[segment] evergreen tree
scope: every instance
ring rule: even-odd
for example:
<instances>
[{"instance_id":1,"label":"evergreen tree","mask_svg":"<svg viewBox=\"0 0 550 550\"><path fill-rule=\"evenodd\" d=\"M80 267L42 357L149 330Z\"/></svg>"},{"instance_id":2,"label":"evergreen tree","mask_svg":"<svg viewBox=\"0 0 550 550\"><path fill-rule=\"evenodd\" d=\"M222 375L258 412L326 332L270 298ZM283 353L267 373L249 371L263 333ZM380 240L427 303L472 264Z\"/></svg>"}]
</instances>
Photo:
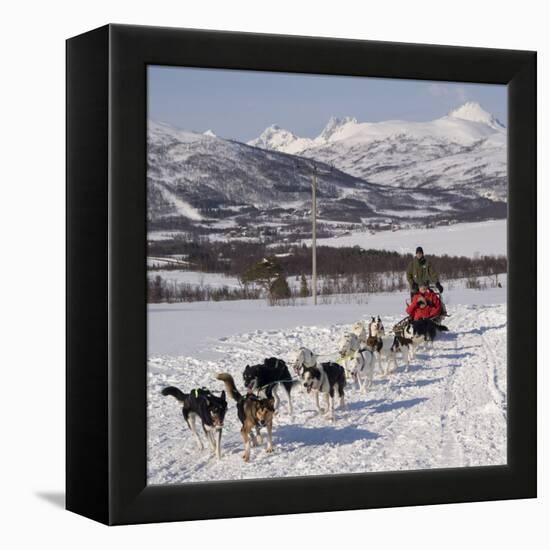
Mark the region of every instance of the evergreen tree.
<instances>
[{"instance_id":1,"label":"evergreen tree","mask_svg":"<svg viewBox=\"0 0 550 550\"><path fill-rule=\"evenodd\" d=\"M256 283L263 287L264 289L269 290L274 281L282 271L281 267L275 258L271 257L269 258L264 258L250 267L242 274L241 279L244 284L252 283Z\"/></svg>"},{"instance_id":2,"label":"evergreen tree","mask_svg":"<svg viewBox=\"0 0 550 550\"><path fill-rule=\"evenodd\" d=\"M301 277L300 292L300 296L304 298L309 296L309 291L306 278L304 274L302 274Z\"/></svg>"},{"instance_id":3,"label":"evergreen tree","mask_svg":"<svg viewBox=\"0 0 550 550\"><path fill-rule=\"evenodd\" d=\"M270 291L270 295L271 303L275 302L282 299L286 299L290 298L291 294L289 286L285 277L281 273L274 281L271 286Z\"/></svg>"},{"instance_id":4,"label":"evergreen tree","mask_svg":"<svg viewBox=\"0 0 550 550\"><path fill-rule=\"evenodd\" d=\"M275 257L269 257L257 262L246 270L241 277L243 284L255 283L260 285L265 291L268 296L270 303L273 304L277 299L290 296L290 290L282 272L282 269ZM285 285L288 290L288 296L286 295ZM277 280L282 278L282 281Z\"/></svg>"},{"instance_id":5,"label":"evergreen tree","mask_svg":"<svg viewBox=\"0 0 550 550\"><path fill-rule=\"evenodd\" d=\"M156 275L152 283L149 287L150 297L149 301L152 303L158 303L162 302L163 298L163 281L160 275Z\"/></svg>"}]
</instances>

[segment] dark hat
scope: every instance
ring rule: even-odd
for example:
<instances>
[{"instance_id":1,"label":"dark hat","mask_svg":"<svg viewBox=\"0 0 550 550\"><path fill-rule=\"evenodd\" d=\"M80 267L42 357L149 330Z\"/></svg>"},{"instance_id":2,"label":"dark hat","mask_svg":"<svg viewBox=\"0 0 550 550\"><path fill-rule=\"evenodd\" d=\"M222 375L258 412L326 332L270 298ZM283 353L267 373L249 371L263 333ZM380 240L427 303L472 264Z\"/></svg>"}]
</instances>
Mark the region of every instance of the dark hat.
<instances>
[{"instance_id":1,"label":"dark hat","mask_svg":"<svg viewBox=\"0 0 550 550\"><path fill-rule=\"evenodd\" d=\"M424 254L423 249L421 246L418 246L416 249L416 253L420 253Z\"/></svg>"},{"instance_id":2,"label":"dark hat","mask_svg":"<svg viewBox=\"0 0 550 550\"><path fill-rule=\"evenodd\" d=\"M421 282L419 286L428 288L430 283L429 281L425 281Z\"/></svg>"}]
</instances>

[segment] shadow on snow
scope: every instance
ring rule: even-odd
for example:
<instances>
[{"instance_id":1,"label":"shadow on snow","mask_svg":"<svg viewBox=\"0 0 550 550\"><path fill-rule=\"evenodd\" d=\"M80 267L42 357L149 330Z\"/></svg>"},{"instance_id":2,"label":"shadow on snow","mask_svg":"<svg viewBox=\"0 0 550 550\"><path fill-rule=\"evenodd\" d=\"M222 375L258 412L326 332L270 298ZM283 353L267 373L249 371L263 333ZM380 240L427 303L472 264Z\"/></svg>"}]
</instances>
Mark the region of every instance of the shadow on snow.
<instances>
[{"instance_id":1,"label":"shadow on snow","mask_svg":"<svg viewBox=\"0 0 550 550\"><path fill-rule=\"evenodd\" d=\"M279 426L274 432L274 439L281 440L285 443L302 443L308 445L320 445L328 443L341 444L350 444L356 441L368 439L372 440L379 438L378 434L353 426L347 426L343 427L333 426L311 427L291 425Z\"/></svg>"},{"instance_id":2,"label":"shadow on snow","mask_svg":"<svg viewBox=\"0 0 550 550\"><path fill-rule=\"evenodd\" d=\"M413 387L421 387L425 386L442 381L444 378L440 376L439 378L429 379L425 379L413 381L406 382L399 384L392 385L392 389L399 389Z\"/></svg>"}]
</instances>

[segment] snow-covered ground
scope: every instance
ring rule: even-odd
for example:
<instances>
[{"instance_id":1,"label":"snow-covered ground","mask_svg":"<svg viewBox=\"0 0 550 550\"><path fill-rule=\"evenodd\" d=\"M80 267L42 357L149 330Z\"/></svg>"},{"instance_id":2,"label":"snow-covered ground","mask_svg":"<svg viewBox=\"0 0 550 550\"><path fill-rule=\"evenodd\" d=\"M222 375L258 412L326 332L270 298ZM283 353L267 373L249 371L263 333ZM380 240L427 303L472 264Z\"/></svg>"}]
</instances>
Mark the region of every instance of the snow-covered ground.
<instances>
[{"instance_id":1,"label":"snow-covered ground","mask_svg":"<svg viewBox=\"0 0 550 550\"><path fill-rule=\"evenodd\" d=\"M372 234L368 231L359 231L339 237L317 239L317 244L338 247L353 246L357 245L364 249L375 249L396 251L402 253L413 253L417 246L422 246L426 254L449 255L460 255L470 257L477 255L507 255L507 221L503 219L490 221L457 224L424 229L406 229L395 231L383 231ZM310 245L310 240L304 240L306 244Z\"/></svg>"},{"instance_id":2,"label":"snow-covered ground","mask_svg":"<svg viewBox=\"0 0 550 550\"><path fill-rule=\"evenodd\" d=\"M312 399L296 387L294 391L295 416L291 419L286 412L284 397L280 413L274 419L274 454L266 454L263 446L253 449L251 463L244 464L241 458L242 446L234 401L230 402L223 435L223 458L216 461L207 450L199 452L174 399L159 394L164 386L175 385L186 391L201 386L221 391L221 383L215 380L215 373L223 371L231 372L241 387L243 367L273 355L287 360L294 349L305 346L334 358L335 341L355 320L381 315L387 327L402 318L406 295L402 293L372 295L358 303L335 303L328 305L290 307L269 307L262 301L150 305L149 310L148 427L148 483L158 484L216 480L258 478L506 464L506 287L480 291L457 288L445 293L450 316L446 322L451 331L437 341L433 352L421 351L407 372L402 366L388 378L378 377L366 396L348 385L345 410L338 410L334 424L316 413Z\"/></svg>"},{"instance_id":3,"label":"snow-covered ground","mask_svg":"<svg viewBox=\"0 0 550 550\"><path fill-rule=\"evenodd\" d=\"M243 286L239 278L221 273L210 273L206 272L169 269L164 270L151 269L147 271L148 281L153 281L157 275L170 284L187 284L195 287L204 288L208 287L213 288L221 288L226 287L232 289L242 288ZM293 289L299 289L301 284L301 276L290 275L286 277L289 287ZM311 276L306 274L305 278L309 288L311 285ZM323 276L318 276L318 286L320 287L325 279ZM388 280L394 278L393 274L381 274L387 276ZM250 288L255 285L249 284ZM330 277L325 278L330 280Z\"/></svg>"},{"instance_id":4,"label":"snow-covered ground","mask_svg":"<svg viewBox=\"0 0 550 550\"><path fill-rule=\"evenodd\" d=\"M208 286L218 288L226 286L230 288L238 288L242 286L238 278L224 275L223 273L209 273L197 271L176 270L172 269L168 270L148 270L147 275L149 280L153 280L159 274L164 280L168 281L196 286Z\"/></svg>"}]
</instances>

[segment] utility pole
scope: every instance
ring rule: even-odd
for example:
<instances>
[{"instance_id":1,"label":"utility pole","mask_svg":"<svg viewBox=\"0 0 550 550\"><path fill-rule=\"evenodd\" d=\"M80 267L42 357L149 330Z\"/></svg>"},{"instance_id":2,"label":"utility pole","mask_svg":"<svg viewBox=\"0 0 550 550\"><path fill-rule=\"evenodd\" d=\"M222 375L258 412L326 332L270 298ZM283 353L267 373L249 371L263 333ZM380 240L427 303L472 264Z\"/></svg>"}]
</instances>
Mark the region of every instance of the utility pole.
<instances>
[{"instance_id":1,"label":"utility pole","mask_svg":"<svg viewBox=\"0 0 550 550\"><path fill-rule=\"evenodd\" d=\"M316 249L317 204L316 196L317 184L317 176L324 174L324 175L332 173L332 167L328 170L321 170L317 165L306 161L305 164L312 174L312 203L311 212L312 234L312 277L311 286L312 290L313 304L317 306L317 272Z\"/></svg>"},{"instance_id":2,"label":"utility pole","mask_svg":"<svg viewBox=\"0 0 550 550\"><path fill-rule=\"evenodd\" d=\"M317 171L316 166L313 166L312 183L312 256L312 288L313 304L317 306L317 273L316 250L316 228L317 206L316 201Z\"/></svg>"}]
</instances>

